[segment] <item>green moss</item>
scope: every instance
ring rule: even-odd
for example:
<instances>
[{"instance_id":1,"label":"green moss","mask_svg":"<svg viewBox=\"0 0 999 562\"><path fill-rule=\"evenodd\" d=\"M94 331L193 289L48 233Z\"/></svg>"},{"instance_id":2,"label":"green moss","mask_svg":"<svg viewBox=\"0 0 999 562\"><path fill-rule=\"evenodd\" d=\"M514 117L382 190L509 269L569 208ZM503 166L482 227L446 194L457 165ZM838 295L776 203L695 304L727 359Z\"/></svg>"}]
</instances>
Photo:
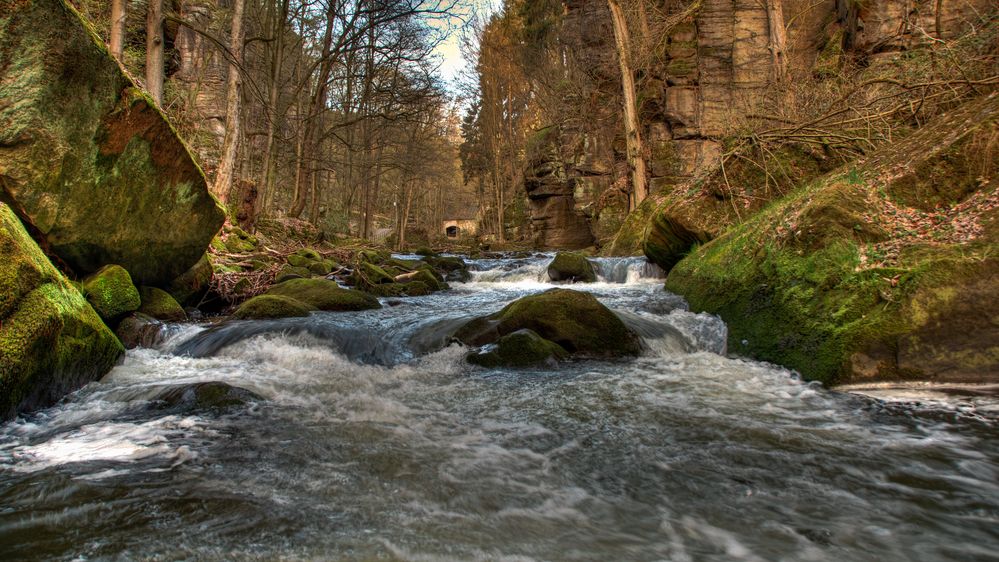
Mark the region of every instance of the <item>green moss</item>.
<instances>
[{"instance_id":1,"label":"green moss","mask_svg":"<svg viewBox=\"0 0 999 562\"><path fill-rule=\"evenodd\" d=\"M268 294L255 297L243 303L232 316L239 319L266 319L307 316L315 308L294 298L285 296Z\"/></svg>"},{"instance_id":2,"label":"green moss","mask_svg":"<svg viewBox=\"0 0 999 562\"><path fill-rule=\"evenodd\" d=\"M177 322L186 320L187 316L184 310L176 300L168 293L160 289L153 287L141 287L139 291L141 300L140 312L158 320Z\"/></svg>"},{"instance_id":3,"label":"green moss","mask_svg":"<svg viewBox=\"0 0 999 562\"><path fill-rule=\"evenodd\" d=\"M360 291L344 289L340 288L335 282L323 279L293 279L274 286L267 291L266 295L289 297L322 311L351 311L380 308L378 301L373 297Z\"/></svg>"},{"instance_id":4,"label":"green moss","mask_svg":"<svg viewBox=\"0 0 999 562\"><path fill-rule=\"evenodd\" d=\"M128 272L122 267L115 265L109 265L102 268L87 278L82 283L84 294L91 305L103 319L109 321L119 318L125 314L137 310L141 304L140 294L134 285Z\"/></svg>"}]
</instances>

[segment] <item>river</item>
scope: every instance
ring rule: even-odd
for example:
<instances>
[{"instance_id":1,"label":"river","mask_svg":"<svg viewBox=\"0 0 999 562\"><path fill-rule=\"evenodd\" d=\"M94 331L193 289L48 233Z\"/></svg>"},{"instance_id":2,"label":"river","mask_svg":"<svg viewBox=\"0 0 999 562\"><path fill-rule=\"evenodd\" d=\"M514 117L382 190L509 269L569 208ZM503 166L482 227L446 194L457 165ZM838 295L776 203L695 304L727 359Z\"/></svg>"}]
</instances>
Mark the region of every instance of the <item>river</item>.
<instances>
[{"instance_id":1,"label":"river","mask_svg":"<svg viewBox=\"0 0 999 562\"><path fill-rule=\"evenodd\" d=\"M727 355L724 324L715 317L687 312L683 299L665 292L653 269L636 259L600 259L601 282L572 288L591 292L643 335L646 351L637 360L564 362L557 370L487 370L465 364L459 345L446 346L448 332L467 318L492 312L521 296L549 288L544 271L550 257L470 261L474 279L434 296L383 300L384 309L357 313L315 313L307 319L234 323L221 328L173 325L157 348L133 350L110 374L46 410L0 426L0 559L102 560L281 560L879 561L999 560L999 403L994 398L878 390L869 396L827 390L779 367ZM167 387L216 380L253 391L265 399L221 411L163 407L157 400Z\"/></svg>"}]
</instances>

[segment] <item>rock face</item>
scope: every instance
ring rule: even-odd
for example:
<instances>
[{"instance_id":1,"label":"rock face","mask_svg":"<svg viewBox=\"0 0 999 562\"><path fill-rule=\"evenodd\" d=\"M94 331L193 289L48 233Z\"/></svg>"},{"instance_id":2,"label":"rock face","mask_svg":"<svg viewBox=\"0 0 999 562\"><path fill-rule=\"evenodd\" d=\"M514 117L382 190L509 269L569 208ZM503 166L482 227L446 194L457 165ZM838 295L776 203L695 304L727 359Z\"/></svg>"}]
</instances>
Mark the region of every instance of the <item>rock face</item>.
<instances>
[{"instance_id":1,"label":"rock face","mask_svg":"<svg viewBox=\"0 0 999 562\"><path fill-rule=\"evenodd\" d=\"M461 327L455 334L455 338L468 345L479 346L494 343L502 338L520 330L530 330L542 338L556 344L572 355L587 357L618 357L636 355L641 351L640 339L611 311L590 294L566 289L554 289L519 299L492 315L475 319Z\"/></svg>"},{"instance_id":2,"label":"rock face","mask_svg":"<svg viewBox=\"0 0 999 562\"><path fill-rule=\"evenodd\" d=\"M166 286L196 263L224 221L224 213L208 192L204 176L185 146L164 117L125 74L71 6L59 0L0 0L0 99L14 102L0 104L0 196L41 238L48 249L77 274L86 275L111 262L123 266L138 284Z\"/></svg>"},{"instance_id":3,"label":"rock face","mask_svg":"<svg viewBox=\"0 0 999 562\"><path fill-rule=\"evenodd\" d=\"M80 293L49 261L8 206L0 204L0 420L7 420L22 412L51 405L64 395L102 376L113 367L125 349Z\"/></svg>"},{"instance_id":4,"label":"rock face","mask_svg":"<svg viewBox=\"0 0 999 562\"><path fill-rule=\"evenodd\" d=\"M999 154L999 93L992 93L939 117L904 140L876 152L861 165L850 165L808 185L700 248L677 264L667 279L666 288L687 298L693 310L719 314L729 326L729 349L799 370L806 378L832 383L908 378L946 382L999 381L999 261Z\"/></svg>"}]
</instances>

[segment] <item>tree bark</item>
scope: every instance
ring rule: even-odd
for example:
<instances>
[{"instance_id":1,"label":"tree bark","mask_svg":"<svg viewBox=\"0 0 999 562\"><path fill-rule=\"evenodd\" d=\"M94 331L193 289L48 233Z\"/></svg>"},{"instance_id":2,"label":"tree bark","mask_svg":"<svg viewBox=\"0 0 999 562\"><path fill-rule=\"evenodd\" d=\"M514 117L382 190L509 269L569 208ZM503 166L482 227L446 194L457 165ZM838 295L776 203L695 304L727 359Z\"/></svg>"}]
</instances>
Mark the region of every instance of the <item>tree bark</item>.
<instances>
[{"instance_id":1,"label":"tree bark","mask_svg":"<svg viewBox=\"0 0 999 562\"><path fill-rule=\"evenodd\" d=\"M274 39L268 96L267 119L267 132L264 155L257 206L254 210L254 218L261 213L265 204L270 201L274 178L274 163L275 140L282 114L277 107L280 100L280 79L283 68L285 27L289 9L289 0L282 0L281 9L273 18L271 32Z\"/></svg>"},{"instance_id":2,"label":"tree bark","mask_svg":"<svg viewBox=\"0 0 999 562\"><path fill-rule=\"evenodd\" d=\"M771 53L772 61L772 77L775 82L783 81L787 72L787 40L782 7L782 0L766 0L766 6L768 18L769 34L769 43L768 47Z\"/></svg>"},{"instance_id":3,"label":"tree bark","mask_svg":"<svg viewBox=\"0 0 999 562\"><path fill-rule=\"evenodd\" d=\"M610 8L622 79L627 157L632 174L633 195L630 202L630 209L634 210L648 195L646 162L645 161L645 150L641 134L638 112L636 88L630 58L630 39L624 14L617 0L607 0Z\"/></svg>"},{"instance_id":4,"label":"tree bark","mask_svg":"<svg viewBox=\"0 0 999 562\"><path fill-rule=\"evenodd\" d=\"M242 65L244 36L243 27L245 0L234 0L231 31L230 50L233 60L229 66L227 90L226 121L226 130L223 145L222 156L213 188L213 192L217 198L225 204L228 200L233 183L241 133L241 80L240 69Z\"/></svg>"},{"instance_id":5,"label":"tree bark","mask_svg":"<svg viewBox=\"0 0 999 562\"><path fill-rule=\"evenodd\" d=\"M124 47L124 39L126 18L127 0L112 0L111 13L110 46L109 46L111 53L120 63L123 59Z\"/></svg>"},{"instance_id":6,"label":"tree bark","mask_svg":"<svg viewBox=\"0 0 999 562\"><path fill-rule=\"evenodd\" d=\"M162 8L163 0L149 0L147 14L146 35L146 88L148 93L158 105L162 105L164 74L164 41Z\"/></svg>"}]
</instances>

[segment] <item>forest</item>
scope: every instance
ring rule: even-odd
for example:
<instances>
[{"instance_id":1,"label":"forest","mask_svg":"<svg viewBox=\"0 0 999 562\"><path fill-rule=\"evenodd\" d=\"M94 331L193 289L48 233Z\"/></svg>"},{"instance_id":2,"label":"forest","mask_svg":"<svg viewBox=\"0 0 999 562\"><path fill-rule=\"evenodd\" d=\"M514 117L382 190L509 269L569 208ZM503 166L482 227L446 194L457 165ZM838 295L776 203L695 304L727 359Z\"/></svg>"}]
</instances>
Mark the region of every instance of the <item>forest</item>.
<instances>
[{"instance_id":1,"label":"forest","mask_svg":"<svg viewBox=\"0 0 999 562\"><path fill-rule=\"evenodd\" d=\"M0 0L0 560L670 560L963 561L995 559L999 487L999 9L994 0Z\"/></svg>"}]
</instances>

